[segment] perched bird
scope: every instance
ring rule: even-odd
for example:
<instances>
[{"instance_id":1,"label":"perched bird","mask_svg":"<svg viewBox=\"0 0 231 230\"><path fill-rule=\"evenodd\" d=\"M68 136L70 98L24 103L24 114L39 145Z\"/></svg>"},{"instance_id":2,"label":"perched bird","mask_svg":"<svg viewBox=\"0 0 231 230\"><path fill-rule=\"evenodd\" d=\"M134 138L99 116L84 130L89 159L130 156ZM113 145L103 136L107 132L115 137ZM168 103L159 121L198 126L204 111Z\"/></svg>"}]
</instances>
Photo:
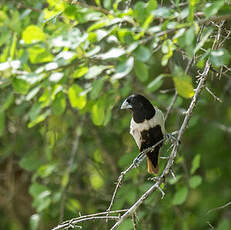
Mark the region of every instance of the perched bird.
<instances>
[{"instance_id":1,"label":"perched bird","mask_svg":"<svg viewBox=\"0 0 231 230\"><path fill-rule=\"evenodd\" d=\"M121 106L121 109L130 109L133 114L130 124L130 134L133 136L140 151L142 151L149 147L153 146L164 138L165 132L164 117L162 112L158 108L153 106L148 99L141 95L137 94L127 97ZM147 154L147 160L148 172L158 174L158 160L159 150L164 142L162 142L153 149L155 150L150 150Z\"/></svg>"}]
</instances>

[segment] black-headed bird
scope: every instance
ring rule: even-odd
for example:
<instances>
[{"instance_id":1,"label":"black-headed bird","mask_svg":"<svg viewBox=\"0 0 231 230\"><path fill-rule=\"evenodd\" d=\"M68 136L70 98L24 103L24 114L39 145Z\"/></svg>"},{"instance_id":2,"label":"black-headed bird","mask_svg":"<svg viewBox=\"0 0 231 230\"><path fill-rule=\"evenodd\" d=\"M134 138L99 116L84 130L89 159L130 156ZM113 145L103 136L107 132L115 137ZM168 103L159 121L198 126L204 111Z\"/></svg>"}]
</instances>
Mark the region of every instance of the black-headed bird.
<instances>
[{"instance_id":1,"label":"black-headed bird","mask_svg":"<svg viewBox=\"0 0 231 230\"><path fill-rule=\"evenodd\" d=\"M152 105L148 99L141 95L137 94L127 97L121 106L121 109L130 109L133 114L130 124L130 133L133 137L138 147L141 152L147 148L150 147L163 140L165 133L165 127L164 116L162 112L156 107ZM158 159L159 151L163 143L163 142L159 143L154 149L145 154L147 155L147 160L148 172L158 174Z\"/></svg>"}]
</instances>

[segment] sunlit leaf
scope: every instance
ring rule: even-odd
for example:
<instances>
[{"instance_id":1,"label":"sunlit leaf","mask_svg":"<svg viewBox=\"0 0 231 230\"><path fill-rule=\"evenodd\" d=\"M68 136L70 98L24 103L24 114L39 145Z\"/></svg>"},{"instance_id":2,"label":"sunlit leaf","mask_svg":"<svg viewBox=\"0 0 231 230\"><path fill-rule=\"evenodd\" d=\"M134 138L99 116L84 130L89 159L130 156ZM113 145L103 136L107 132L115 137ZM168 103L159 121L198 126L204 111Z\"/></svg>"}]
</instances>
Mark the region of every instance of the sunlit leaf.
<instances>
[{"instance_id":1,"label":"sunlit leaf","mask_svg":"<svg viewBox=\"0 0 231 230\"><path fill-rule=\"evenodd\" d=\"M192 80L190 76L184 74L184 73L179 67L175 67L174 74L173 78L176 89L178 94L183 97L186 98L191 98L194 94L194 92L192 84Z\"/></svg>"},{"instance_id":2,"label":"sunlit leaf","mask_svg":"<svg viewBox=\"0 0 231 230\"><path fill-rule=\"evenodd\" d=\"M81 209L81 204L78 200L74 199L68 199L67 202L66 207L67 205L67 209L68 209L74 213L75 213Z\"/></svg>"},{"instance_id":3,"label":"sunlit leaf","mask_svg":"<svg viewBox=\"0 0 231 230\"><path fill-rule=\"evenodd\" d=\"M85 106L87 102L87 99L86 94L83 93L83 90L79 85L75 84L71 86L68 91L68 96L72 107L80 109L83 109Z\"/></svg>"},{"instance_id":4,"label":"sunlit leaf","mask_svg":"<svg viewBox=\"0 0 231 230\"><path fill-rule=\"evenodd\" d=\"M94 104L91 111L91 117L94 124L98 126L102 125L104 121L105 112L104 103L101 101L99 101L95 103Z\"/></svg>"},{"instance_id":5,"label":"sunlit leaf","mask_svg":"<svg viewBox=\"0 0 231 230\"><path fill-rule=\"evenodd\" d=\"M63 114L66 108L66 99L64 94L62 91L57 94L56 95L54 101L53 100L52 106L54 114L59 115Z\"/></svg>"},{"instance_id":6,"label":"sunlit leaf","mask_svg":"<svg viewBox=\"0 0 231 230\"><path fill-rule=\"evenodd\" d=\"M46 39L46 35L45 34L42 30L42 29L35 25L31 25L27 27L23 32L22 37L26 44L27 43L33 43L35 41L44 41Z\"/></svg>"},{"instance_id":7,"label":"sunlit leaf","mask_svg":"<svg viewBox=\"0 0 231 230\"><path fill-rule=\"evenodd\" d=\"M30 84L25 80L17 78L14 78L12 82L14 89L16 93L25 94L27 93L30 87Z\"/></svg>"},{"instance_id":8,"label":"sunlit leaf","mask_svg":"<svg viewBox=\"0 0 231 230\"><path fill-rule=\"evenodd\" d=\"M118 48L114 48L110 49L108 52L101 54L97 55L97 58L99 58L103 60L108 59L118 58L119 57L125 54L126 53L124 49Z\"/></svg>"},{"instance_id":9,"label":"sunlit leaf","mask_svg":"<svg viewBox=\"0 0 231 230\"><path fill-rule=\"evenodd\" d=\"M99 75L105 70L109 68L108 66L100 65L97 65L89 67L88 71L85 75L85 78L88 79L92 79L98 76Z\"/></svg>"},{"instance_id":10,"label":"sunlit leaf","mask_svg":"<svg viewBox=\"0 0 231 230\"><path fill-rule=\"evenodd\" d=\"M30 218L30 223L29 221L30 225L30 230L37 230L39 225L40 219L40 215L38 214L33 214Z\"/></svg>"},{"instance_id":11,"label":"sunlit leaf","mask_svg":"<svg viewBox=\"0 0 231 230\"><path fill-rule=\"evenodd\" d=\"M135 51L135 55L136 59L142 62L144 62L148 61L151 55L151 53L149 49L147 47L143 46L139 46Z\"/></svg>"},{"instance_id":12,"label":"sunlit leaf","mask_svg":"<svg viewBox=\"0 0 231 230\"><path fill-rule=\"evenodd\" d=\"M49 52L46 48L43 48L38 46L34 46L28 49L29 54L29 58L32 64L33 63L38 63L49 62L53 60L53 55L50 53Z\"/></svg>"},{"instance_id":13,"label":"sunlit leaf","mask_svg":"<svg viewBox=\"0 0 231 230\"><path fill-rule=\"evenodd\" d=\"M133 68L134 63L134 59L133 57L129 57L128 59L121 62L119 64L116 68L116 72L113 76L113 79L119 79L124 77L128 74L130 73Z\"/></svg>"},{"instance_id":14,"label":"sunlit leaf","mask_svg":"<svg viewBox=\"0 0 231 230\"><path fill-rule=\"evenodd\" d=\"M73 76L72 74L73 78L79 78L85 75L88 71L88 67L86 66L82 66L80 67L74 71Z\"/></svg>"},{"instance_id":15,"label":"sunlit leaf","mask_svg":"<svg viewBox=\"0 0 231 230\"><path fill-rule=\"evenodd\" d=\"M47 111L39 115L33 120L28 124L28 128L30 128L45 120L47 117L48 116L50 115L50 111L48 109Z\"/></svg>"},{"instance_id":16,"label":"sunlit leaf","mask_svg":"<svg viewBox=\"0 0 231 230\"><path fill-rule=\"evenodd\" d=\"M215 50L211 52L211 56L210 57L211 63L215 66L219 67L224 65L228 65L231 59L231 54L224 48L216 50Z\"/></svg>"}]
</instances>

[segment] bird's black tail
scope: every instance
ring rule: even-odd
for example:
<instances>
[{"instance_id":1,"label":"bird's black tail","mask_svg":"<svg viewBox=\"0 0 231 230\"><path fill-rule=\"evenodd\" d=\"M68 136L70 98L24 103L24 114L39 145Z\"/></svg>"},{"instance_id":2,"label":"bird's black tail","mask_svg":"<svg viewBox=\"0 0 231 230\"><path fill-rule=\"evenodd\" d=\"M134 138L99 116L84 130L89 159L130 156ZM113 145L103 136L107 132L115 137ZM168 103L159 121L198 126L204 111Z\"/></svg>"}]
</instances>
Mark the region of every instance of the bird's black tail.
<instances>
[{"instance_id":1,"label":"bird's black tail","mask_svg":"<svg viewBox=\"0 0 231 230\"><path fill-rule=\"evenodd\" d=\"M156 147L155 148L155 149L147 153L147 158L148 172L152 174L154 174L152 173L158 174L158 169L159 171L158 164L158 159L159 151L160 147L158 146Z\"/></svg>"}]
</instances>

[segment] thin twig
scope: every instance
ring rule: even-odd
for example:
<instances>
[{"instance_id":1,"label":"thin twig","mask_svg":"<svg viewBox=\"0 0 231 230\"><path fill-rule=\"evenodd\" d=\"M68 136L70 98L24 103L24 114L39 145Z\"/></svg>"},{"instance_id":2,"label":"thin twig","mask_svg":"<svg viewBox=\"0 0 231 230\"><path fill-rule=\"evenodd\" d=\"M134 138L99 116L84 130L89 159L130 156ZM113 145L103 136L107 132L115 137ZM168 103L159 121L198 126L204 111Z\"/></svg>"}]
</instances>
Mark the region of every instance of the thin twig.
<instances>
[{"instance_id":1,"label":"thin twig","mask_svg":"<svg viewBox=\"0 0 231 230\"><path fill-rule=\"evenodd\" d=\"M231 202L229 202L224 205L218 207L210 210L207 212L208 214L214 211L215 211L226 208L226 207L231 206Z\"/></svg>"},{"instance_id":2,"label":"thin twig","mask_svg":"<svg viewBox=\"0 0 231 230\"><path fill-rule=\"evenodd\" d=\"M134 230L138 229L136 227L136 218L135 214L136 213L132 214L132 220L133 226L133 230Z\"/></svg>"},{"instance_id":3,"label":"thin twig","mask_svg":"<svg viewBox=\"0 0 231 230\"><path fill-rule=\"evenodd\" d=\"M105 216L108 212L100 212L102 213L98 213L87 215L86 215L71 219L67 221L65 221L57 226L51 229L53 230L57 230L70 228L72 226L78 223L89 220L100 219L107 219L107 216ZM109 213L111 214L114 214L126 212L129 209L124 209L122 210L110 211ZM108 216L108 219L118 219L119 216Z\"/></svg>"},{"instance_id":4,"label":"thin twig","mask_svg":"<svg viewBox=\"0 0 231 230\"><path fill-rule=\"evenodd\" d=\"M175 103L178 95L176 90L175 93L172 99L170 104L167 109L167 111L165 117L165 121L166 121Z\"/></svg>"},{"instance_id":5,"label":"thin twig","mask_svg":"<svg viewBox=\"0 0 231 230\"><path fill-rule=\"evenodd\" d=\"M133 161L133 163L124 171L122 171L120 175L116 184L115 190L114 190L110 204L107 210L109 213L113 205L117 192L119 188L122 183L124 177L131 169L136 167L135 161ZM164 138L162 139L154 145L146 149L140 153L139 153L138 157L139 155L139 164L144 158L145 154L151 150L152 150L158 145L164 141L165 140Z\"/></svg>"},{"instance_id":6,"label":"thin twig","mask_svg":"<svg viewBox=\"0 0 231 230\"><path fill-rule=\"evenodd\" d=\"M209 221L205 222L208 224L211 229L215 229Z\"/></svg>"},{"instance_id":7,"label":"thin twig","mask_svg":"<svg viewBox=\"0 0 231 230\"><path fill-rule=\"evenodd\" d=\"M208 87L205 87L206 91L210 94L211 94L214 99L221 103L222 103L222 100L215 95Z\"/></svg>"}]
</instances>

